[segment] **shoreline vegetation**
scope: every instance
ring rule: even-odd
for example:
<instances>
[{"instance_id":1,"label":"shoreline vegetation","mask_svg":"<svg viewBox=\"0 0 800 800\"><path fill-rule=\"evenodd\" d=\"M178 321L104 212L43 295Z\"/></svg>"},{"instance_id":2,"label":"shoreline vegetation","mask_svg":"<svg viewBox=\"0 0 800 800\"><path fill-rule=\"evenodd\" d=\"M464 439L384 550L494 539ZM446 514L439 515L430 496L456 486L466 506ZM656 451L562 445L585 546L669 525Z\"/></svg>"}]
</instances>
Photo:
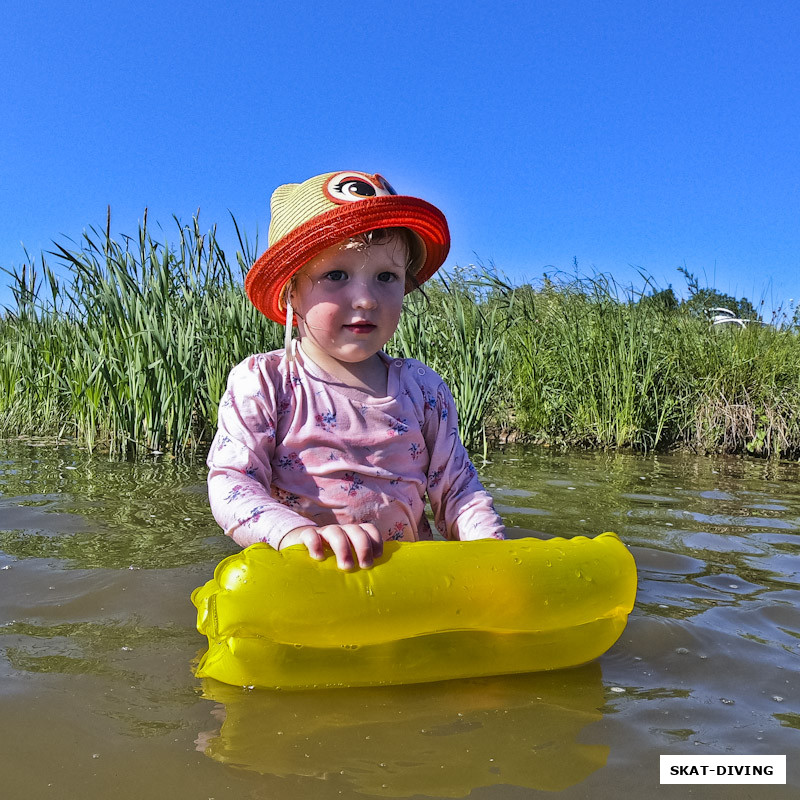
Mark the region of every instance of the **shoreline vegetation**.
<instances>
[{"instance_id":1,"label":"shoreline vegetation","mask_svg":"<svg viewBox=\"0 0 800 800\"><path fill-rule=\"evenodd\" d=\"M690 298L678 302L671 288L660 290L643 274L644 289L617 286L609 277L545 276L535 284L511 285L491 269L472 267L443 272L408 297L399 329L387 347L389 354L419 358L445 377L457 402L463 439L472 452L485 453L490 445L514 440L550 446L617 448L643 452L672 449L796 459L800 456L800 332L797 313L762 325L750 303L704 288L684 269ZM232 259L221 250L214 229L202 233L196 216L189 225L176 220L172 243L153 239L145 217L135 236L111 237L110 214L105 229L89 228L74 249L55 242L54 250L7 272L15 306L0 313L0 436L58 437L116 458L166 453L179 457L202 451L214 434L218 404L230 368L249 355L282 347L283 330L256 311L245 297L241 281L260 250L235 224L239 247ZM711 326L706 312L714 306L726 306L752 324Z\"/></svg>"}]
</instances>

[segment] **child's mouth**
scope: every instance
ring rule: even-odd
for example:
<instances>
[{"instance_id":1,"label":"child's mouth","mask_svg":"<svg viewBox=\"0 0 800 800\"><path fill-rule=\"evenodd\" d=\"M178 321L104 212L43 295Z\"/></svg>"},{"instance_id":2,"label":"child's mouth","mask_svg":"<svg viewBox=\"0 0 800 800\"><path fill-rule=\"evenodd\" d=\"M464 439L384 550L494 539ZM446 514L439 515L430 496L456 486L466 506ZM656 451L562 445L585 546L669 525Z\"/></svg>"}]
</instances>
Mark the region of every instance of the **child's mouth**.
<instances>
[{"instance_id":1,"label":"child's mouth","mask_svg":"<svg viewBox=\"0 0 800 800\"><path fill-rule=\"evenodd\" d=\"M350 331L357 334L364 334L372 332L377 326L371 323L362 322L364 323L356 323L352 324L344 325L345 328Z\"/></svg>"}]
</instances>

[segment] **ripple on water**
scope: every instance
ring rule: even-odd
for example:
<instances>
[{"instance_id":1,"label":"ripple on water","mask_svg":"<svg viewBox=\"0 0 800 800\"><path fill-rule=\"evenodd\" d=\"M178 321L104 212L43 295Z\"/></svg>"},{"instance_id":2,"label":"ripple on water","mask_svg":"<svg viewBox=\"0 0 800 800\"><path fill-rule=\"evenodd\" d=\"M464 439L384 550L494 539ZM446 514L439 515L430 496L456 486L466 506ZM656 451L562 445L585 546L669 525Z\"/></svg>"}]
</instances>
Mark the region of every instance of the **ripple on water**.
<instances>
[{"instance_id":1,"label":"ripple on water","mask_svg":"<svg viewBox=\"0 0 800 800\"><path fill-rule=\"evenodd\" d=\"M705 499L725 501L735 501L737 498L729 492L718 490L707 490L698 492L698 497Z\"/></svg>"},{"instance_id":2,"label":"ripple on water","mask_svg":"<svg viewBox=\"0 0 800 800\"><path fill-rule=\"evenodd\" d=\"M724 553L733 553L754 555L767 553L769 549L756 542L752 542L741 534L729 535L719 532L701 532L688 534L683 540L683 545L690 550Z\"/></svg>"},{"instance_id":3,"label":"ripple on water","mask_svg":"<svg viewBox=\"0 0 800 800\"><path fill-rule=\"evenodd\" d=\"M729 514L725 515L719 514L706 514L694 512L687 512L695 522L706 525L741 528L748 530L766 528L773 528L777 530L798 530L796 523L787 519L758 517L743 515L738 516Z\"/></svg>"},{"instance_id":4,"label":"ripple on water","mask_svg":"<svg viewBox=\"0 0 800 800\"><path fill-rule=\"evenodd\" d=\"M631 493L623 493L619 496L624 499L629 499L635 502L650 504L655 504L674 503L676 498L672 497L653 494Z\"/></svg>"},{"instance_id":5,"label":"ripple on water","mask_svg":"<svg viewBox=\"0 0 800 800\"><path fill-rule=\"evenodd\" d=\"M794 586L800 585L800 561L796 554L778 553L773 552L766 557L757 561L747 558L743 560L750 569L761 571L764 575L767 582L773 584L788 584Z\"/></svg>"},{"instance_id":6,"label":"ripple on water","mask_svg":"<svg viewBox=\"0 0 800 800\"><path fill-rule=\"evenodd\" d=\"M765 590L762 585L756 584L733 574L720 573L718 574L703 576L695 579L695 584L706 586L719 592L725 595L743 595L754 594Z\"/></svg>"}]
</instances>

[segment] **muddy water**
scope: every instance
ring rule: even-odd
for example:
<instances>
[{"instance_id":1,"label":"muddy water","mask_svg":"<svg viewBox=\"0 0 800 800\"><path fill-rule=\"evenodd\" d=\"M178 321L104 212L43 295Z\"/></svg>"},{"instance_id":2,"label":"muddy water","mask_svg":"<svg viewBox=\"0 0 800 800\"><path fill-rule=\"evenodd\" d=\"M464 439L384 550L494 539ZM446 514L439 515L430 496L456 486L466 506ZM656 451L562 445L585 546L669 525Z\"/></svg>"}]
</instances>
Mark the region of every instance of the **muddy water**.
<instances>
[{"instance_id":1,"label":"muddy water","mask_svg":"<svg viewBox=\"0 0 800 800\"><path fill-rule=\"evenodd\" d=\"M800 557L800 491L798 466L680 456L641 457L600 454L564 454L518 449L495 453L480 470L514 536L587 535L615 529L632 548L641 575L637 605L621 641L602 659L578 670L417 686L291 693L250 692L194 679L190 666L205 644L195 630L189 595L234 548L219 533L207 509L202 466L112 464L69 447L0 441L0 795L7 800L46 798L215 798L464 797L511 800L541 795L569 798L670 797L796 798L800 784ZM787 754L787 786L658 786L658 755L677 754Z\"/></svg>"}]
</instances>

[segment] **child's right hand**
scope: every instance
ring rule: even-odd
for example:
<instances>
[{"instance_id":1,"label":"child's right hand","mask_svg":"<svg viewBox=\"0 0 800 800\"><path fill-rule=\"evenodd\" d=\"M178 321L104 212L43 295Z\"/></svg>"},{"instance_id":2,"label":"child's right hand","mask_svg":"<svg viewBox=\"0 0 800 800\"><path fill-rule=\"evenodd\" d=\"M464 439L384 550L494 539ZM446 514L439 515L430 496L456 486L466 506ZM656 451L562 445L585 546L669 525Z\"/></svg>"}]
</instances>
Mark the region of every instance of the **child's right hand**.
<instances>
[{"instance_id":1,"label":"child's right hand","mask_svg":"<svg viewBox=\"0 0 800 800\"><path fill-rule=\"evenodd\" d=\"M371 523L315 526L310 525L294 529L285 534L279 543L279 549L298 544L304 544L312 558L324 561L326 545L332 550L337 560L338 567L343 570L353 569L355 563L353 559L354 553L360 567L371 568L375 558L379 558L383 551L383 540L375 525Z\"/></svg>"}]
</instances>

